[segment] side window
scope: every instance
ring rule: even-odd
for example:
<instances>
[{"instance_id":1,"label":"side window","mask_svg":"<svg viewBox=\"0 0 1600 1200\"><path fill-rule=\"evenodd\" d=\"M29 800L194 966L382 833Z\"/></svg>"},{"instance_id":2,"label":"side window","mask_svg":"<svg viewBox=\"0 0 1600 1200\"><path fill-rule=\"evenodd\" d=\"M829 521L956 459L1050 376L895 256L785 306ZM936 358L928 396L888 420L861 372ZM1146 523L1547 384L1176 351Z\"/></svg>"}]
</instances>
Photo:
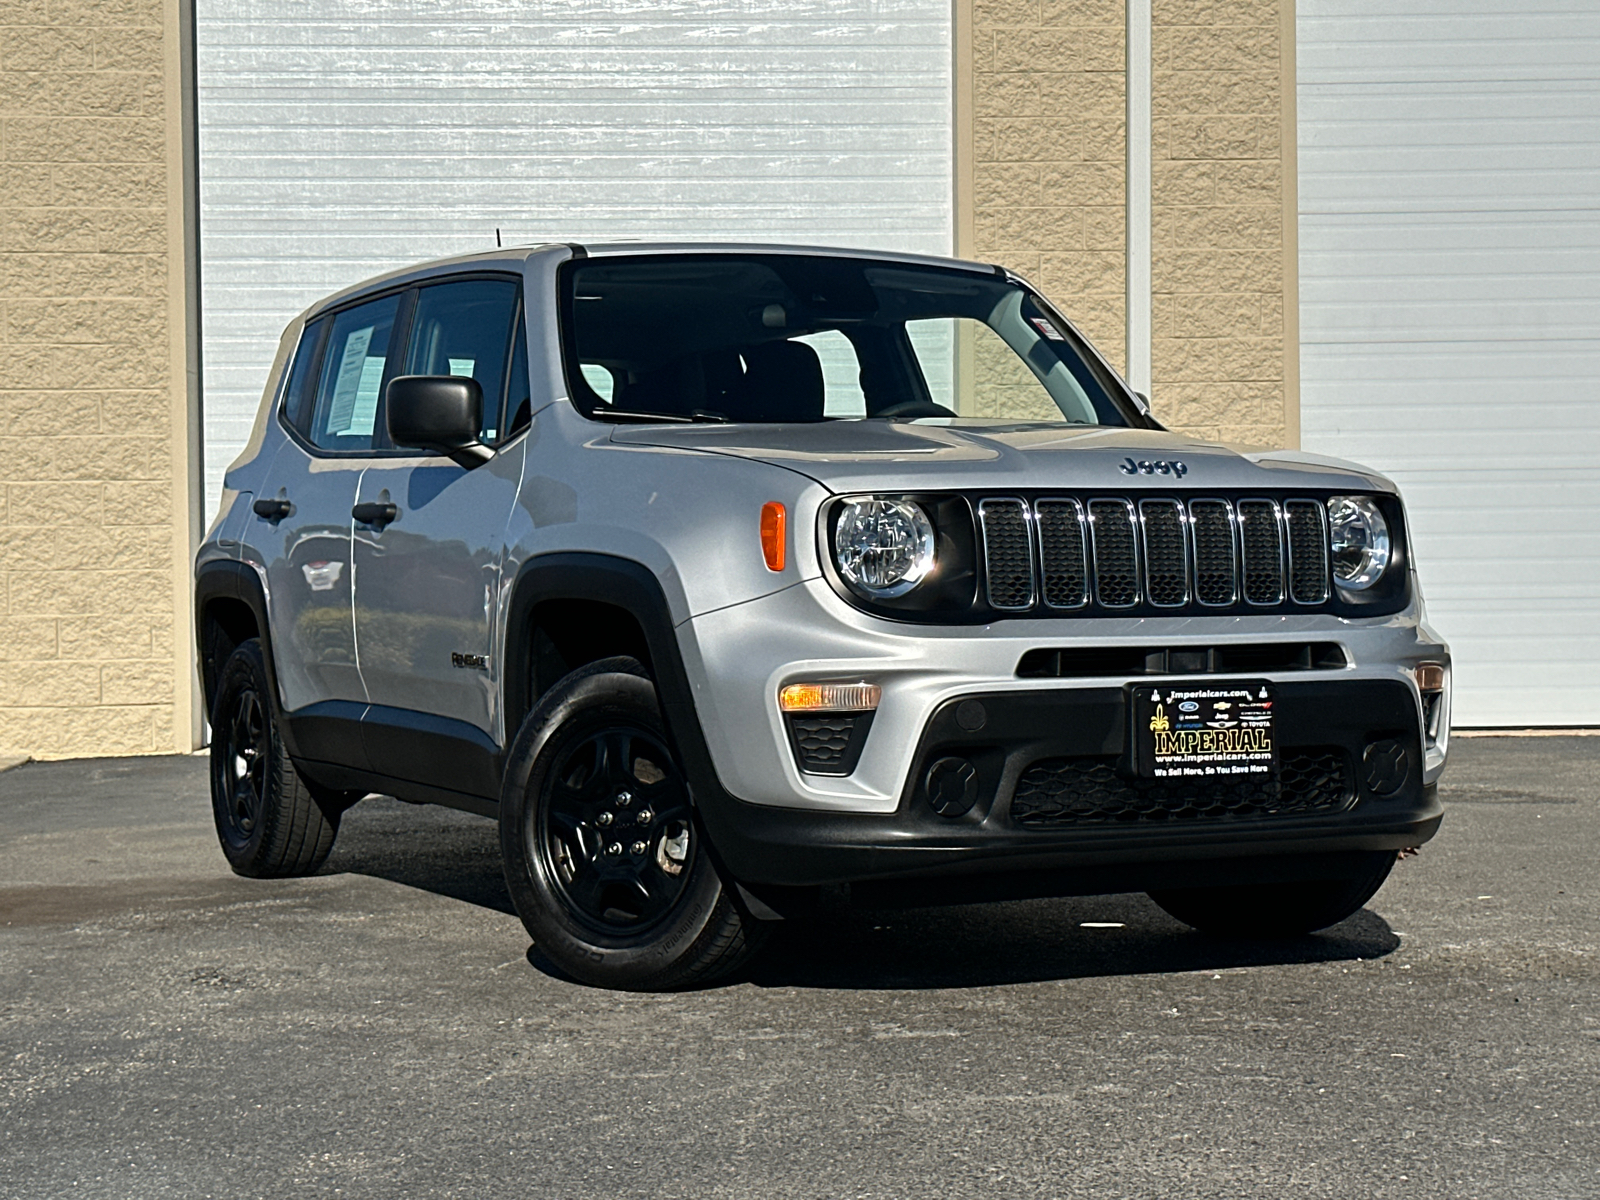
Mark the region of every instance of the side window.
<instances>
[{"instance_id":1,"label":"side window","mask_svg":"<svg viewBox=\"0 0 1600 1200\"><path fill-rule=\"evenodd\" d=\"M283 414L290 425L305 436L309 435L311 389L309 383L318 348L327 323L326 318L321 318L306 326L297 348L283 396Z\"/></svg>"},{"instance_id":2,"label":"side window","mask_svg":"<svg viewBox=\"0 0 1600 1200\"><path fill-rule=\"evenodd\" d=\"M378 402L401 296L393 295L337 313L332 319L309 425L301 428L314 446L347 453L371 450Z\"/></svg>"},{"instance_id":3,"label":"side window","mask_svg":"<svg viewBox=\"0 0 1600 1200\"><path fill-rule=\"evenodd\" d=\"M500 434L502 397L507 376L512 324L516 314L519 285L512 281L478 279L437 284L421 289L412 323L409 348L402 374L471 377L481 385L484 399L481 439L493 442Z\"/></svg>"}]
</instances>

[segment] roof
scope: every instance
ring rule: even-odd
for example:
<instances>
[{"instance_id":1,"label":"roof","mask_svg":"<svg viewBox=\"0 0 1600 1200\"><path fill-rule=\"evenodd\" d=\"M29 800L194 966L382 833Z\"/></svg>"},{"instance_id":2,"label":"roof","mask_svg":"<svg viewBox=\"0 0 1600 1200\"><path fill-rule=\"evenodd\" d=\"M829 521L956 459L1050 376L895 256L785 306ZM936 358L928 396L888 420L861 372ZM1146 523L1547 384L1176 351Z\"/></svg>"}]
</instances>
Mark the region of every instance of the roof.
<instances>
[{"instance_id":1,"label":"roof","mask_svg":"<svg viewBox=\"0 0 1600 1200\"><path fill-rule=\"evenodd\" d=\"M857 247L838 247L749 242L661 242L627 241L588 244L546 243L512 247L446 257L398 268L349 286L317 301L300 315L305 320L347 298L426 278L446 269L465 267L519 269L528 259L557 251L587 257L669 254L774 254L864 258L878 261L995 273L999 268L989 264L953 258Z\"/></svg>"}]
</instances>

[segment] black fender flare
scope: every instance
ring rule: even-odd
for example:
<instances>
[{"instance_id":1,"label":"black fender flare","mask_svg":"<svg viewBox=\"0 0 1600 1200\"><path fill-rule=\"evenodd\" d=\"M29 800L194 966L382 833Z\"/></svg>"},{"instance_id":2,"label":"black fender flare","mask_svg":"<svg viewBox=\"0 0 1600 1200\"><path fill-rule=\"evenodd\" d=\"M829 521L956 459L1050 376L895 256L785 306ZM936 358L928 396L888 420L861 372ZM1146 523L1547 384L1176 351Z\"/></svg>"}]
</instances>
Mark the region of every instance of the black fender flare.
<instances>
[{"instance_id":1,"label":"black fender flare","mask_svg":"<svg viewBox=\"0 0 1600 1200\"><path fill-rule=\"evenodd\" d=\"M508 746L533 704L531 675L533 612L541 602L557 600L588 600L625 609L639 622L651 659L651 669L667 726L681 757L696 804L704 811L708 805L718 807L730 800L718 779L697 712L666 595L654 573L642 563L615 555L592 552L556 552L529 557L518 569L508 606L502 684Z\"/></svg>"},{"instance_id":2,"label":"black fender flare","mask_svg":"<svg viewBox=\"0 0 1600 1200\"><path fill-rule=\"evenodd\" d=\"M194 590L196 643L202 695L209 702L216 676L223 664L208 662L205 626L207 608L218 599L242 602L252 613L261 642L267 675L274 703L279 713L283 712L282 694L277 676L265 588L257 570L249 564L235 559L218 559L201 564L197 569ZM298 757L289 722L281 719L277 724L286 748L292 757Z\"/></svg>"}]
</instances>

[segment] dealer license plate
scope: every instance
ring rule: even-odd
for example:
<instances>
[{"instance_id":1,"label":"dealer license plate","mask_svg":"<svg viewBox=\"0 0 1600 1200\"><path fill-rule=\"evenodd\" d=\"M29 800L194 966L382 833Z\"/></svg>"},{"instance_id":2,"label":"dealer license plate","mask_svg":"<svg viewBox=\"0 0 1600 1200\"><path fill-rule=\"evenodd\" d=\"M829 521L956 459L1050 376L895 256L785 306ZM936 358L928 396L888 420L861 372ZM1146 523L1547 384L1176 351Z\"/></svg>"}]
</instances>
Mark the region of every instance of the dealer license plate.
<instances>
[{"instance_id":1,"label":"dealer license plate","mask_svg":"<svg viewBox=\"0 0 1600 1200\"><path fill-rule=\"evenodd\" d=\"M1277 756L1274 715L1275 697L1270 683L1249 681L1221 684L1167 683L1135 686L1132 690L1133 743L1138 774L1151 778L1270 779L1275 775Z\"/></svg>"}]
</instances>

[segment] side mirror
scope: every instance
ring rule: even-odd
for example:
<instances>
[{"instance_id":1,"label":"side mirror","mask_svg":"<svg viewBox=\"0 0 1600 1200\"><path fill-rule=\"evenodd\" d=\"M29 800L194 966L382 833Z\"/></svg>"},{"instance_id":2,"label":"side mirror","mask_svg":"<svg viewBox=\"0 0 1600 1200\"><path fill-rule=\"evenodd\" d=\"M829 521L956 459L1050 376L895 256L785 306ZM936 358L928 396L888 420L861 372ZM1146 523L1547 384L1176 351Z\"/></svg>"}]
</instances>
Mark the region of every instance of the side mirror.
<instances>
[{"instance_id":1,"label":"side mirror","mask_svg":"<svg viewBox=\"0 0 1600 1200\"><path fill-rule=\"evenodd\" d=\"M1167 428L1154 417L1149 396L1142 392L1134 391L1133 394L1142 416L1150 428L1163 431Z\"/></svg>"},{"instance_id":2,"label":"side mirror","mask_svg":"<svg viewBox=\"0 0 1600 1200\"><path fill-rule=\"evenodd\" d=\"M482 388L475 379L453 376L401 376L390 381L385 394L386 423L390 439L396 446L434 450L446 455L468 470L493 458L493 451L479 441L483 402Z\"/></svg>"}]
</instances>

